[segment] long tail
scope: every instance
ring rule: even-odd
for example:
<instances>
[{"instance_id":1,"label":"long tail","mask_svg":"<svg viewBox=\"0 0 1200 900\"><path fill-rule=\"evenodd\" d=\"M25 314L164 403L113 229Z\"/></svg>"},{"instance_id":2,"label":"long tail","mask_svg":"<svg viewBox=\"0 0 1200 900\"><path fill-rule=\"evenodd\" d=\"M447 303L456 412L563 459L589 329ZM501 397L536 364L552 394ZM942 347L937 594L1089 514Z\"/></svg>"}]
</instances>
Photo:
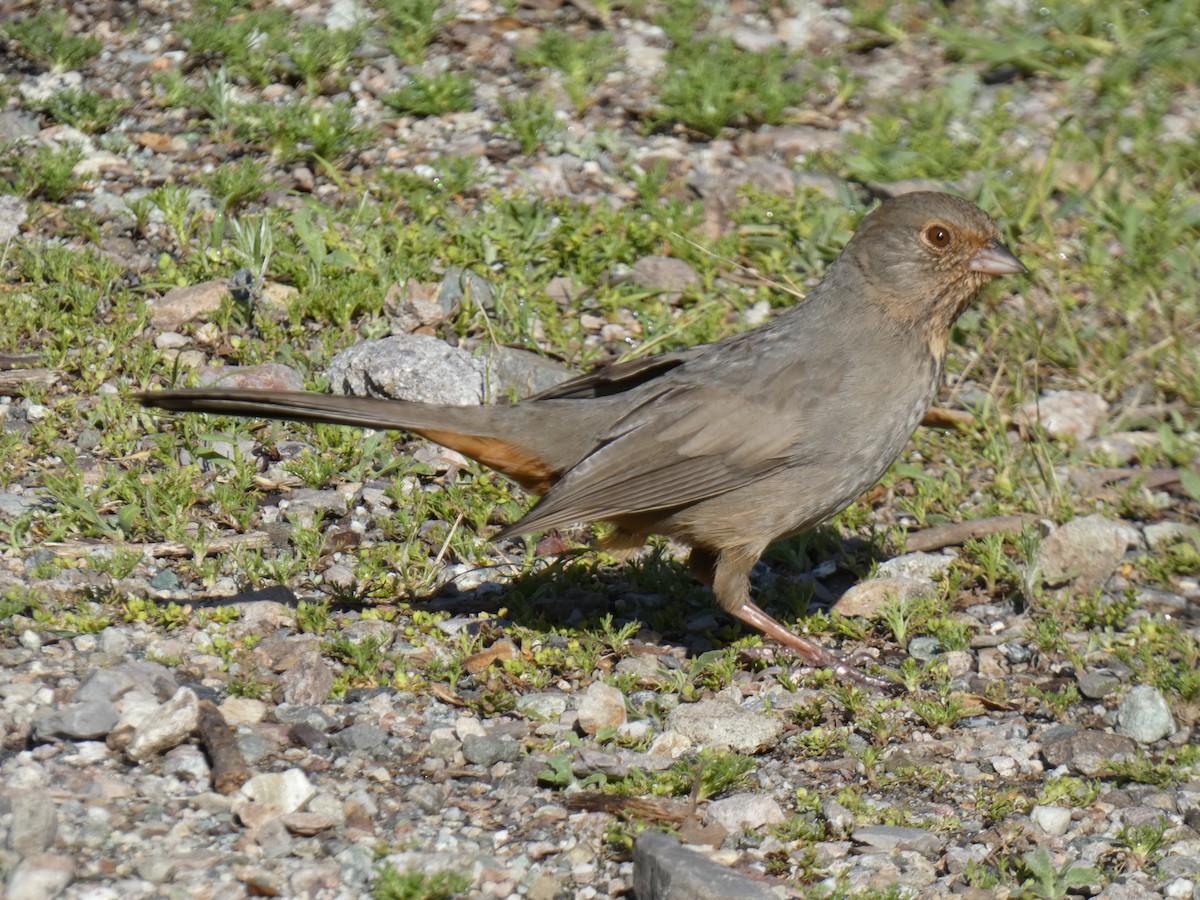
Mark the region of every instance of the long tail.
<instances>
[{"instance_id":1,"label":"long tail","mask_svg":"<svg viewBox=\"0 0 1200 900\"><path fill-rule=\"evenodd\" d=\"M546 493L563 472L528 442L538 431L528 427L529 414L519 406L505 407L486 406L460 407L302 392L210 388L143 392L134 395L145 406L180 412L201 412L228 415L326 423L389 430L405 430L423 436L493 468L535 494Z\"/></svg>"}]
</instances>

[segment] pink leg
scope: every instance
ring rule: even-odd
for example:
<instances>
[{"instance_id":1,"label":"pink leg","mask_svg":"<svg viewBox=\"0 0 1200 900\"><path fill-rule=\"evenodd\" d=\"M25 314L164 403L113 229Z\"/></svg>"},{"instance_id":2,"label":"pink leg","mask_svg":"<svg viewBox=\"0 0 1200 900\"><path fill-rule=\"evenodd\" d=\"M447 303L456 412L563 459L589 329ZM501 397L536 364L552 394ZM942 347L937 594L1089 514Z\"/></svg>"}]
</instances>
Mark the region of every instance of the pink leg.
<instances>
[{"instance_id":1,"label":"pink leg","mask_svg":"<svg viewBox=\"0 0 1200 900\"><path fill-rule=\"evenodd\" d=\"M721 607L734 616L795 652L812 667L831 669L838 678L875 690L887 690L895 688L891 682L865 675L854 668L841 658L815 643L795 634L769 615L750 599L750 571L762 554L736 549L723 551L719 554L697 549L693 551L689 562L693 572L699 580L712 586L717 600Z\"/></svg>"}]
</instances>

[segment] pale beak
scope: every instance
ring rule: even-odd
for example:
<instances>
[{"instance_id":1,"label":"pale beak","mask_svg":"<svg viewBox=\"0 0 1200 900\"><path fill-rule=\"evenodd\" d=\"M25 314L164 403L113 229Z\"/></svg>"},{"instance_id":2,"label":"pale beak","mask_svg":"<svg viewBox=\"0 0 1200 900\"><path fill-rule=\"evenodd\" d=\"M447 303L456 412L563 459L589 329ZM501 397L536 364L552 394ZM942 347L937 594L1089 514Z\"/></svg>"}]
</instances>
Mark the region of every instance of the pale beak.
<instances>
[{"instance_id":1,"label":"pale beak","mask_svg":"<svg viewBox=\"0 0 1200 900\"><path fill-rule=\"evenodd\" d=\"M1029 270L998 240L993 238L983 247L973 255L968 264L968 268L972 271L995 277L1012 274L1025 274Z\"/></svg>"}]
</instances>

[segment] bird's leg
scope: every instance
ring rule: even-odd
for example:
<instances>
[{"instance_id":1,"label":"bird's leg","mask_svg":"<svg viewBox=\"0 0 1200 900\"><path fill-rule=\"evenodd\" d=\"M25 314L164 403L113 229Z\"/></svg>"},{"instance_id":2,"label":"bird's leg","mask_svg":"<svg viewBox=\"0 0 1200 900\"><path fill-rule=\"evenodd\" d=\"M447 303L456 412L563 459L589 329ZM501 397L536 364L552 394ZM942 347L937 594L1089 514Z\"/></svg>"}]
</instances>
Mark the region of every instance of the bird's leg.
<instances>
[{"instance_id":1,"label":"bird's leg","mask_svg":"<svg viewBox=\"0 0 1200 900\"><path fill-rule=\"evenodd\" d=\"M716 554L707 550L694 550L689 561L693 572L699 580L711 585L719 605L729 613L792 650L812 666L829 669L839 678L875 690L886 690L894 687L890 682L865 675L854 668L841 658L815 643L797 635L768 614L750 599L750 571L762 554L734 547Z\"/></svg>"}]
</instances>

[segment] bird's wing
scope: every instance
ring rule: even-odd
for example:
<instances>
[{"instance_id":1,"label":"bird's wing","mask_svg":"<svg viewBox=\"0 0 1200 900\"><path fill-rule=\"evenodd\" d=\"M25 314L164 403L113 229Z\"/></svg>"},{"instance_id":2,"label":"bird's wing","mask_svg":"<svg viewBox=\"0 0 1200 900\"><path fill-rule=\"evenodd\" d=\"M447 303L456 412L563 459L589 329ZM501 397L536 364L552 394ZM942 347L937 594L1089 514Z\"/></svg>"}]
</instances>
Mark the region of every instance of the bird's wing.
<instances>
[{"instance_id":1,"label":"bird's wing","mask_svg":"<svg viewBox=\"0 0 1200 900\"><path fill-rule=\"evenodd\" d=\"M543 392L521 401L525 402L552 399L584 399L602 397L626 392L659 377L681 365L701 347L664 354L603 366L558 384Z\"/></svg>"},{"instance_id":2,"label":"bird's wing","mask_svg":"<svg viewBox=\"0 0 1200 900\"><path fill-rule=\"evenodd\" d=\"M685 506L751 483L798 461L794 458L798 427L776 405L715 386L702 387L692 384L653 394L605 433L598 448L568 472L525 517L505 531L507 536L571 524Z\"/></svg>"}]
</instances>

